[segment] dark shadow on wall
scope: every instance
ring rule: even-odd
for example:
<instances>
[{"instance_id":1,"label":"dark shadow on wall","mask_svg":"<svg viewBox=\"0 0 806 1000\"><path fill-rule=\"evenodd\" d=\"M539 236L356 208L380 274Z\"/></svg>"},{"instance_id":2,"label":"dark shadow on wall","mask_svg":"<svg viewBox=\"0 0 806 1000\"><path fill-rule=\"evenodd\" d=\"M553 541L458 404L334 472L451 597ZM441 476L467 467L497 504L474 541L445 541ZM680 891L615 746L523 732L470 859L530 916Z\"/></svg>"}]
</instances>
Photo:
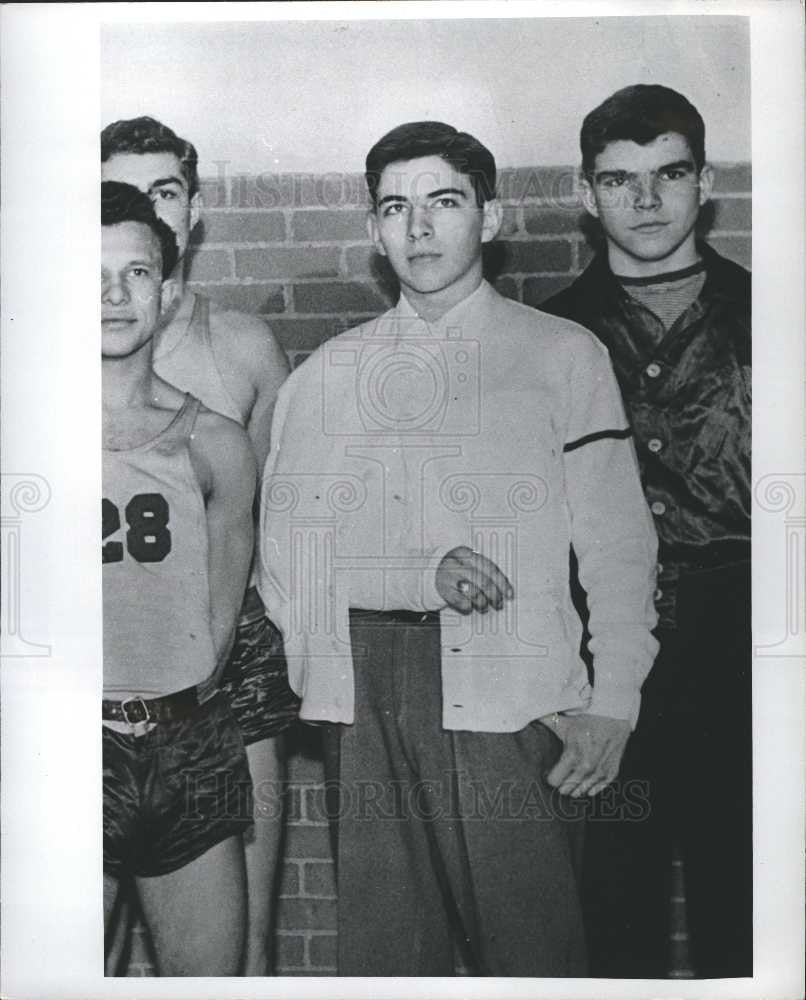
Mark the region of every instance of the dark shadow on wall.
<instances>
[{"instance_id":1,"label":"dark shadow on wall","mask_svg":"<svg viewBox=\"0 0 806 1000\"><path fill-rule=\"evenodd\" d=\"M185 252L184 259L184 272L186 277L190 274L194 258L198 252L203 246L206 240L206 232L205 221L202 215L190 233L188 245Z\"/></svg>"},{"instance_id":2,"label":"dark shadow on wall","mask_svg":"<svg viewBox=\"0 0 806 1000\"><path fill-rule=\"evenodd\" d=\"M491 283L495 283L504 271L509 259L509 250L506 243L495 240L491 242L483 245L483 271L485 279Z\"/></svg>"},{"instance_id":3,"label":"dark shadow on wall","mask_svg":"<svg viewBox=\"0 0 806 1000\"><path fill-rule=\"evenodd\" d=\"M370 274L381 293L391 306L397 302L400 292L400 284L389 263L387 258L377 252L373 252L370 258Z\"/></svg>"},{"instance_id":4,"label":"dark shadow on wall","mask_svg":"<svg viewBox=\"0 0 806 1000\"><path fill-rule=\"evenodd\" d=\"M186 257L189 261L190 258L206 240L207 235L204 216L202 215L193 229L190 234L188 247L186 253Z\"/></svg>"}]
</instances>

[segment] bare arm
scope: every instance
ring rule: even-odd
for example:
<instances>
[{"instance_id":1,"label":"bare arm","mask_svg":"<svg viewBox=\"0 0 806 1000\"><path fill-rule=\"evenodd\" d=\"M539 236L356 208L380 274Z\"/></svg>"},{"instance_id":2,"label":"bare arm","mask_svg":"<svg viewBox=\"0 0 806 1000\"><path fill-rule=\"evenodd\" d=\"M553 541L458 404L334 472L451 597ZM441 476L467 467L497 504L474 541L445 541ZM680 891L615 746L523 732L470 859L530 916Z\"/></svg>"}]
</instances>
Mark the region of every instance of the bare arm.
<instances>
[{"instance_id":1,"label":"bare arm","mask_svg":"<svg viewBox=\"0 0 806 1000\"><path fill-rule=\"evenodd\" d=\"M211 315L211 329L216 359L229 390L235 399L240 400L241 412L246 415L245 426L257 460L258 475L261 476L270 448L270 436L273 411L279 389L289 374L289 366L285 353L266 322L259 317L229 310L214 309Z\"/></svg>"},{"instance_id":2,"label":"bare arm","mask_svg":"<svg viewBox=\"0 0 806 1000\"><path fill-rule=\"evenodd\" d=\"M254 536L252 509L256 480L255 459L246 433L234 422L213 413L205 413L199 416L191 448L191 455L201 482L205 484L205 496L208 536L208 568L211 614L211 631L218 670L222 669L231 648L237 616L242 602L252 555Z\"/></svg>"},{"instance_id":3,"label":"bare arm","mask_svg":"<svg viewBox=\"0 0 806 1000\"><path fill-rule=\"evenodd\" d=\"M254 375L256 382L256 397L246 428L254 450L257 461L258 477L262 475L264 466L270 450L272 419L278 391L289 374L289 365L285 353L267 326L262 350L256 352L255 359Z\"/></svg>"}]
</instances>

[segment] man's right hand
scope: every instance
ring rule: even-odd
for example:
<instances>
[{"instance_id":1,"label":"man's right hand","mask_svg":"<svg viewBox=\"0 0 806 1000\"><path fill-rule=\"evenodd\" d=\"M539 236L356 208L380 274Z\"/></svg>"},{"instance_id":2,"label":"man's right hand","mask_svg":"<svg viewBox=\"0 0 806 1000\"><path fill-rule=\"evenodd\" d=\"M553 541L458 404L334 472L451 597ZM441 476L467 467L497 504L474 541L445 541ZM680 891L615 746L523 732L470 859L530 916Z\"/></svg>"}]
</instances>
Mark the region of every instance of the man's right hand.
<instances>
[{"instance_id":1,"label":"man's right hand","mask_svg":"<svg viewBox=\"0 0 806 1000\"><path fill-rule=\"evenodd\" d=\"M514 596L514 589L507 578L494 562L466 546L458 546L445 555L437 568L435 580L436 589L447 605L463 614L468 614L474 609L483 613L491 607L500 610L505 600L511 600Z\"/></svg>"}]
</instances>

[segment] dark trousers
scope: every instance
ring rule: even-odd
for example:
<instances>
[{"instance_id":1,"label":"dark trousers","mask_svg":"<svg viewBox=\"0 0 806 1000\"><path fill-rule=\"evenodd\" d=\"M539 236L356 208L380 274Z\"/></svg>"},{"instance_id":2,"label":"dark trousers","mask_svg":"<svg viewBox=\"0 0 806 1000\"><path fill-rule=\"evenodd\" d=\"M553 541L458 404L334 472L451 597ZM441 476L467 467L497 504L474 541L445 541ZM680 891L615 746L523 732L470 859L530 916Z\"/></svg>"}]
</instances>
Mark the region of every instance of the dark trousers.
<instances>
[{"instance_id":1,"label":"dark trousers","mask_svg":"<svg viewBox=\"0 0 806 1000\"><path fill-rule=\"evenodd\" d=\"M624 978L666 976L669 958L669 885L673 844L683 858L690 957L697 977L752 976L752 770L750 589L748 564L690 575L681 584L678 603L678 630L658 632L662 648L642 691L642 707L638 725L628 744L617 787L590 811L586 832L583 894L591 976Z\"/></svg>"},{"instance_id":2,"label":"dark trousers","mask_svg":"<svg viewBox=\"0 0 806 1000\"><path fill-rule=\"evenodd\" d=\"M561 752L560 741L539 722L516 733L500 734L444 731L441 722L440 632L438 615L354 612L350 616L356 687L355 724L325 727L325 763L328 788L340 794L329 802L337 812L338 972L347 976L451 976L454 971L454 944L460 941L473 974L508 976L577 976L585 974L583 932L576 877L580 858L582 826L579 804L552 791L543 779Z\"/></svg>"}]
</instances>

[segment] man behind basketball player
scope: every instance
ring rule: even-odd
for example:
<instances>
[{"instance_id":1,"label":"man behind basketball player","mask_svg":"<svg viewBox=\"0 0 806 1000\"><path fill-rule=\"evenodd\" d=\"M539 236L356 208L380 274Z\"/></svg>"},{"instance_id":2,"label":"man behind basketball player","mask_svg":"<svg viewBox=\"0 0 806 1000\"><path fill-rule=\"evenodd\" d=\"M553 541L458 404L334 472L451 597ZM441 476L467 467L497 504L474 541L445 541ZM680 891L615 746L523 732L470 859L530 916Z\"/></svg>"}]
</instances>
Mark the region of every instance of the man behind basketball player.
<instances>
[{"instance_id":1,"label":"man behind basketball player","mask_svg":"<svg viewBox=\"0 0 806 1000\"><path fill-rule=\"evenodd\" d=\"M209 408L243 424L250 438L260 470L269 452L271 419L277 391L289 372L285 356L263 319L223 307L187 288L184 263L192 232L201 212L196 149L154 118L143 117L111 123L101 133L102 179L130 183L151 198L158 216L175 232L180 257L172 277L177 290L172 317L154 336L153 366L158 375L179 388L193 393ZM249 904L246 975L266 975L269 971L270 916L281 832L281 817L276 791L283 774L278 736L297 716L298 700L289 687L280 634L267 617L255 587L249 586L241 613L232 654L222 677L222 688L230 701L243 736L255 789L256 822L245 843Z\"/></svg>"},{"instance_id":2,"label":"man behind basketball player","mask_svg":"<svg viewBox=\"0 0 806 1000\"><path fill-rule=\"evenodd\" d=\"M108 930L122 881L133 881L155 946L158 970L163 975L236 975L241 969L246 908L242 829L251 822L250 780L242 739L226 699L216 689L231 644L249 570L253 541L252 508L256 475L254 455L242 428L159 378L152 369L152 337L175 291L165 279L176 261L176 244L170 229L158 220L149 198L127 184L102 184L103 585L104 615L103 776L104 914Z\"/></svg>"}]
</instances>

